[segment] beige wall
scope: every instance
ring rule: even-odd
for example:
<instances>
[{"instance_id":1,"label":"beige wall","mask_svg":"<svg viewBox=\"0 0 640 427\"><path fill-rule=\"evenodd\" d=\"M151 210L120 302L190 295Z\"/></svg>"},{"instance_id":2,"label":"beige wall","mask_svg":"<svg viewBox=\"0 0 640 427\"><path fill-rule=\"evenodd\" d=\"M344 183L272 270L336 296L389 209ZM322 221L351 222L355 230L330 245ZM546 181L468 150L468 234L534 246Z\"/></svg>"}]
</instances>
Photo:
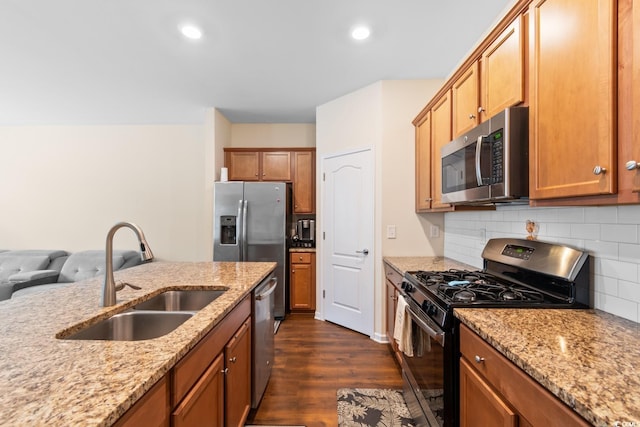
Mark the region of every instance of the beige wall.
<instances>
[{"instance_id":1,"label":"beige wall","mask_svg":"<svg viewBox=\"0 0 640 427\"><path fill-rule=\"evenodd\" d=\"M345 152L361 148L372 148L375 156L375 251L375 312L374 339L384 341L384 279L382 261L384 255L412 255L416 256L441 255L443 251L443 239L428 239L425 232L432 224L442 226L443 214L418 215L414 213L414 166L415 160L413 119L442 84L442 80L418 80L414 81L384 81L378 82L317 107L317 171L321 175L323 158L330 154ZM324 261L322 254L322 241L318 240L319 266L317 270L318 296L317 300L321 303L322 266ZM318 178L317 188L318 226L322 227L322 203L321 182ZM397 238L393 240L384 238L387 225L397 225ZM316 316L322 318L322 306Z\"/></svg>"},{"instance_id":2,"label":"beige wall","mask_svg":"<svg viewBox=\"0 0 640 427\"><path fill-rule=\"evenodd\" d=\"M316 128L315 124L233 124L231 128L231 138L229 146L238 148L245 147L314 147L316 144L316 138L315 134Z\"/></svg>"},{"instance_id":3,"label":"beige wall","mask_svg":"<svg viewBox=\"0 0 640 427\"><path fill-rule=\"evenodd\" d=\"M73 251L104 248L107 231L115 223L123 220L135 222L143 229L154 253L160 259L183 260L204 260L207 235L203 233L207 219L202 209L206 178L203 164L205 153L203 125L189 126L92 126L0 127L0 201L0 246L7 249L42 248L57 248ZM114 247L138 248L131 230L120 230L115 237Z\"/></svg>"}]
</instances>

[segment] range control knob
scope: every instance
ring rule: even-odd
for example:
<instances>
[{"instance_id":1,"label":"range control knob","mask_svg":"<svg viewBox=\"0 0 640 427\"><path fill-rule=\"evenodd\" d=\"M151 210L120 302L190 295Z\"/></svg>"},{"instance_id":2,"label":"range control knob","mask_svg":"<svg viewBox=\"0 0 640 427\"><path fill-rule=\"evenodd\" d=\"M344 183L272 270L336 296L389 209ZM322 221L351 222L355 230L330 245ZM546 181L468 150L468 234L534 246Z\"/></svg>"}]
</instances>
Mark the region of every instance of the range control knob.
<instances>
[{"instance_id":1,"label":"range control knob","mask_svg":"<svg viewBox=\"0 0 640 427\"><path fill-rule=\"evenodd\" d=\"M407 282L403 282L401 286L403 290L408 293L411 293L415 291L414 286Z\"/></svg>"}]
</instances>

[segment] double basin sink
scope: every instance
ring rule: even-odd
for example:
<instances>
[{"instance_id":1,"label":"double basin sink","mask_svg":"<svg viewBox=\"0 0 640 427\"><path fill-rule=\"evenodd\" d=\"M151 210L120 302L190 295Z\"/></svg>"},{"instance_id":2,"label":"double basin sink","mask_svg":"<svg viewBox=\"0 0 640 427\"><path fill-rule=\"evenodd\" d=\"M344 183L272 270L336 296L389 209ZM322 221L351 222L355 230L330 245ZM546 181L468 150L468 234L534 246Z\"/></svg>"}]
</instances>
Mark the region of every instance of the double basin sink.
<instances>
[{"instance_id":1,"label":"double basin sink","mask_svg":"<svg viewBox=\"0 0 640 427\"><path fill-rule=\"evenodd\" d=\"M114 315L68 336L60 338L76 340L136 341L156 338L165 335L174 330L200 310L223 294L227 289L221 290L178 290L166 291L135 305L129 310Z\"/></svg>"}]
</instances>

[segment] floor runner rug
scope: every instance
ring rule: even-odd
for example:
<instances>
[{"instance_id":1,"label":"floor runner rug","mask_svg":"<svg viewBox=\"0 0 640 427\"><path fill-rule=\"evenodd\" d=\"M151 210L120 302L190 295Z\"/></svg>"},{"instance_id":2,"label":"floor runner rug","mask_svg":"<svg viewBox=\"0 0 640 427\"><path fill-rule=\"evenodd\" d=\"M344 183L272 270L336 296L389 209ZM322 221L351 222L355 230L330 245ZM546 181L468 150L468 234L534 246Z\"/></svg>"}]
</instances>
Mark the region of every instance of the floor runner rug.
<instances>
[{"instance_id":1,"label":"floor runner rug","mask_svg":"<svg viewBox=\"0 0 640 427\"><path fill-rule=\"evenodd\" d=\"M352 389L344 388L337 391L338 418L338 427L374 427L378 426L385 427L406 427L415 426L400 390L382 389Z\"/></svg>"}]
</instances>

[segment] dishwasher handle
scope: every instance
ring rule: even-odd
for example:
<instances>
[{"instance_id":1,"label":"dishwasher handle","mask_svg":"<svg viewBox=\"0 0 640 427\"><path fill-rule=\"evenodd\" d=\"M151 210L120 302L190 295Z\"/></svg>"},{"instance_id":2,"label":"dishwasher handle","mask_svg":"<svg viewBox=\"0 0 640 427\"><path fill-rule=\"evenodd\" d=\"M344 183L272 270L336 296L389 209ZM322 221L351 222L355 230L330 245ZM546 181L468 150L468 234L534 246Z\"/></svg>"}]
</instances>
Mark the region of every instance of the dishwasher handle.
<instances>
[{"instance_id":1,"label":"dishwasher handle","mask_svg":"<svg viewBox=\"0 0 640 427\"><path fill-rule=\"evenodd\" d=\"M277 277L273 277L266 283L272 283L272 285L265 291L258 294L256 294L255 298L258 302L269 297L275 290L277 286L278 282L278 281ZM267 285L263 285L260 289L267 287Z\"/></svg>"}]
</instances>

